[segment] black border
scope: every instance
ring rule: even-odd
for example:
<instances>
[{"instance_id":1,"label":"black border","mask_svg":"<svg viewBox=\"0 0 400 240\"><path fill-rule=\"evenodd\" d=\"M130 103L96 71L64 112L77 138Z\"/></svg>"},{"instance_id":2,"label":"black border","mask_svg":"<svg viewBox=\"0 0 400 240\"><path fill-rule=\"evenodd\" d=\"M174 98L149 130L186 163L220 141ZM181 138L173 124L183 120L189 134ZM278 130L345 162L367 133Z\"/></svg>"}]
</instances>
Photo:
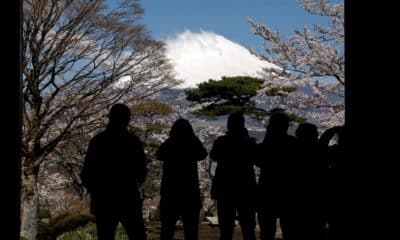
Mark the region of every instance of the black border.
<instances>
[{"instance_id":1,"label":"black border","mask_svg":"<svg viewBox=\"0 0 400 240\"><path fill-rule=\"evenodd\" d=\"M0 146L0 158L2 202L1 206L5 213L2 213L2 239L19 239L20 227L20 208L21 164L21 132L22 116L21 111L22 97L21 92L22 80L21 72L22 24L22 0L15 0L2 3L2 14L0 14L0 22L2 23L1 46L1 56L2 60L0 66L1 78L0 93L2 110L1 117L1 128L0 135L2 139Z\"/></svg>"},{"instance_id":2,"label":"black border","mask_svg":"<svg viewBox=\"0 0 400 240\"><path fill-rule=\"evenodd\" d=\"M377 5L369 5L371 11L366 11L362 8L368 7L367 1L345 0L345 52L346 64L345 68L346 84L345 96L346 112L345 111L346 131L347 164L345 166L346 172L343 179L348 183L345 192L349 200L343 208L346 219L343 223L343 229L352 228L354 233L355 222L360 220L361 216L357 210L363 202L362 196L358 195L363 189L363 184L357 184L365 179L354 181L362 170L359 166L361 157L365 160L364 156L377 150L370 148L375 146L372 139L379 139L369 131L375 123L373 118L374 112L383 110L380 106L385 100L379 102L376 97L371 98L371 94L379 94L380 89L374 84L378 80L387 81L396 79L386 79L382 72L386 70L380 67L387 63L379 63L380 59L374 55L374 46L378 45L385 47L384 43L375 41L369 31L374 31L374 25L369 24L381 16L371 14ZM7 213L1 217L6 220L2 233L2 239L4 233L10 233L13 237L5 239L19 239L20 223L19 215L20 211L20 178L21 116L21 38L22 0L14 0L4 2L3 14L1 15L2 33L1 53L3 58L0 65L2 75L1 80L0 94L3 111L0 118L2 121L0 135L2 139L1 144L1 189L6 191L0 195L9 201L3 206ZM386 34L378 28L378 34ZM371 67L371 61L378 65ZM383 120L383 124L393 124ZM344 239L350 238L351 234L343 238ZM372 121L367 118L372 115ZM378 51L387 51L383 48ZM392 72L397 69L388 69Z\"/></svg>"}]
</instances>

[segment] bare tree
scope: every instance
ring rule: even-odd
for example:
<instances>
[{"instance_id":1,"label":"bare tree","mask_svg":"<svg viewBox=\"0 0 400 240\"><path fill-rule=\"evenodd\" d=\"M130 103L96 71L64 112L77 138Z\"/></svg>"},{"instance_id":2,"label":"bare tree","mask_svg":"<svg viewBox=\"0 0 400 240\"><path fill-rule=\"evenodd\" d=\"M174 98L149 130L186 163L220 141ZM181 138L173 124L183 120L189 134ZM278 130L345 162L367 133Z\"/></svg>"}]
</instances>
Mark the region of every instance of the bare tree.
<instances>
[{"instance_id":1,"label":"bare tree","mask_svg":"<svg viewBox=\"0 0 400 240\"><path fill-rule=\"evenodd\" d=\"M316 24L311 28L305 27L301 29L295 30L294 34L286 39L282 37L280 33L262 24L249 19L254 34L260 37L265 41L263 47L264 53L253 51L257 56L280 67L278 68L265 68L265 84L259 95L264 96L260 102L270 101L270 107L282 107L300 115L318 120L320 125L326 127L344 123L344 87L345 83L344 72L344 8L343 3L330 4L328 0L298 0L297 2L309 13L327 17L330 21L327 27Z\"/></svg>"},{"instance_id":2,"label":"bare tree","mask_svg":"<svg viewBox=\"0 0 400 240\"><path fill-rule=\"evenodd\" d=\"M162 42L151 39L144 26L138 23L144 12L137 1L121 1L112 5L103 0L24 0L23 13L23 96L24 100L23 115L23 142L22 147L23 157L21 234L29 239L36 239L38 195L37 184L38 172L42 163L51 158L51 155L60 144L80 135L89 135L103 125L103 118L111 105L117 102L134 104L159 91L177 84L174 78L171 66L166 59L164 46Z\"/></svg>"}]
</instances>

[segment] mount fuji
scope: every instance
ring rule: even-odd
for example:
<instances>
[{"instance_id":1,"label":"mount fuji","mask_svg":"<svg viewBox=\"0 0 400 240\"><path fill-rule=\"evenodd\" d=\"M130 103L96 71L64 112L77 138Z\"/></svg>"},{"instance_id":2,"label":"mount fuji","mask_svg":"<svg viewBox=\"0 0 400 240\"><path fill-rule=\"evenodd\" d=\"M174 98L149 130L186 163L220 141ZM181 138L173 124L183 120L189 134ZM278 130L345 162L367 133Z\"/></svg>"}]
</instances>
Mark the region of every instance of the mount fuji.
<instances>
[{"instance_id":1,"label":"mount fuji","mask_svg":"<svg viewBox=\"0 0 400 240\"><path fill-rule=\"evenodd\" d=\"M245 47L228 39L221 35L207 31L202 31L195 33L188 29L172 38L165 40L166 46L166 56L171 62L176 73L176 78L184 82L177 88L193 88L199 83L213 79L217 80L224 76L237 76L241 75L246 76L261 77L262 68L279 68L275 65L261 60L254 55Z\"/></svg>"}]
</instances>

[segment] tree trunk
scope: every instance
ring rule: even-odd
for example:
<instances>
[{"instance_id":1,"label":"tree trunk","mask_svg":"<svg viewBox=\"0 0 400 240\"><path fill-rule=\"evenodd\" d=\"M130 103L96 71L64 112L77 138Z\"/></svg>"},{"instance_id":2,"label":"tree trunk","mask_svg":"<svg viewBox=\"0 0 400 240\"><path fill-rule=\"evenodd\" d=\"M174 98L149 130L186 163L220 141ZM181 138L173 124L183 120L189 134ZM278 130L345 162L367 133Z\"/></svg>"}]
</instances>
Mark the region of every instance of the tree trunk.
<instances>
[{"instance_id":1,"label":"tree trunk","mask_svg":"<svg viewBox=\"0 0 400 240\"><path fill-rule=\"evenodd\" d=\"M34 240L36 239L38 223L38 197L37 180L37 176L33 173L26 175L22 176L22 180L21 213L21 235L29 240Z\"/></svg>"}]
</instances>

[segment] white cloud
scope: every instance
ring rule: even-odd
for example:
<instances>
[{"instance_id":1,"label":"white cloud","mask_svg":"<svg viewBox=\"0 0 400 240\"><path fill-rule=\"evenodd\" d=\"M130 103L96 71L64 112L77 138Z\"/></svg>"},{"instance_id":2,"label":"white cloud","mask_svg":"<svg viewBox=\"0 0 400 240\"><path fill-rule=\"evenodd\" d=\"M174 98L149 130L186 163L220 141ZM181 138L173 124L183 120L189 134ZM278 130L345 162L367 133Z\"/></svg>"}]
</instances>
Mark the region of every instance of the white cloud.
<instances>
[{"instance_id":1,"label":"white cloud","mask_svg":"<svg viewBox=\"0 0 400 240\"><path fill-rule=\"evenodd\" d=\"M194 87L199 83L212 79L219 79L223 76L233 76L244 75L256 77L260 77L262 68L265 67L271 68L276 66L268 62L259 59L250 53L248 49L222 36L212 32L204 31L197 33L187 30L177 35L175 38L166 40L167 52L167 56L171 61L177 74L177 78L184 81L179 87L181 88Z\"/></svg>"}]
</instances>

